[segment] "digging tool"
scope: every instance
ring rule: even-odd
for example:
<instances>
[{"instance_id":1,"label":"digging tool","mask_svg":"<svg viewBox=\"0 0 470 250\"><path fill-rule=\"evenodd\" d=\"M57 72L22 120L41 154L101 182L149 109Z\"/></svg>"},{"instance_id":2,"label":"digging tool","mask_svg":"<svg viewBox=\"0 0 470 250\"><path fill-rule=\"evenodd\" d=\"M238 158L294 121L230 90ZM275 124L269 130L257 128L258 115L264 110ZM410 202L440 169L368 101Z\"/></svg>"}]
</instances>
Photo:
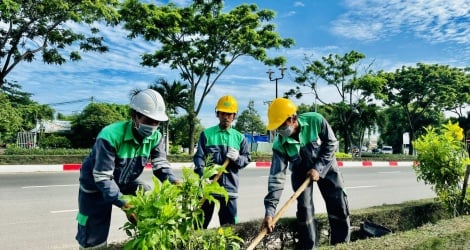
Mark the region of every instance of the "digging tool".
<instances>
[{"instance_id":1,"label":"digging tool","mask_svg":"<svg viewBox=\"0 0 470 250\"><path fill-rule=\"evenodd\" d=\"M212 181L215 182L219 181L218 180L222 175L224 171L230 162L230 159L227 158L224 162L222 166L223 167L217 174ZM203 197L200 202L200 207L202 207L202 206L206 200L205 197Z\"/></svg>"},{"instance_id":2,"label":"digging tool","mask_svg":"<svg viewBox=\"0 0 470 250\"><path fill-rule=\"evenodd\" d=\"M289 207L300 195L310 183L312 178L308 177L307 177L305 181L302 184L296 191L282 207L275 215L272 222L276 223ZM247 250L253 250L256 246L264 237L268 232L268 227L264 226L256 238L255 237L249 246L248 246Z\"/></svg>"}]
</instances>

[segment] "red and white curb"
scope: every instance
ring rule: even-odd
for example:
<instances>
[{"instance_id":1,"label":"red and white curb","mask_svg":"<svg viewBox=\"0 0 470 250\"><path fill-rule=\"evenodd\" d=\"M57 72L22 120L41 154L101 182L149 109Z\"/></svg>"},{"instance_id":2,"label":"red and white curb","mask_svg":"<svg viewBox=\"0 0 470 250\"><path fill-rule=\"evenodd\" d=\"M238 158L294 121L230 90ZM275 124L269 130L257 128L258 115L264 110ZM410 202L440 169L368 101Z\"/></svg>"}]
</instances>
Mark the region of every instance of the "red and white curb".
<instances>
[{"instance_id":1,"label":"red and white curb","mask_svg":"<svg viewBox=\"0 0 470 250\"><path fill-rule=\"evenodd\" d=\"M57 172L74 171L78 171L81 165L79 162L74 164L65 164L43 165L0 165L0 173L15 172ZM338 161L338 165L340 168L361 167L367 168L374 167L412 167L415 163L412 161ZM271 162L251 162L246 168L268 168L271 166ZM184 167L190 168L194 167L192 163L171 163L173 169L180 169ZM151 169L150 163L146 167L147 170Z\"/></svg>"}]
</instances>

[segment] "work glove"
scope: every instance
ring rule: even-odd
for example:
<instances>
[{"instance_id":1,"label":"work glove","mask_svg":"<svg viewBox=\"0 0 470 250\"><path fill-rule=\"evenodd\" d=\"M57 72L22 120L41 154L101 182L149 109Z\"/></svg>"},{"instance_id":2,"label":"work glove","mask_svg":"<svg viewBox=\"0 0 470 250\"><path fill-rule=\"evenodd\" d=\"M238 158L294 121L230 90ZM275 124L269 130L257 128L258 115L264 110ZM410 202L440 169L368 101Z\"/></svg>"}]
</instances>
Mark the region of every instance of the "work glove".
<instances>
[{"instance_id":1,"label":"work glove","mask_svg":"<svg viewBox=\"0 0 470 250\"><path fill-rule=\"evenodd\" d=\"M133 206L128 203L127 203L123 205L121 209L124 211L129 222L130 222L134 225L137 225L137 215L135 213L131 212L130 213L130 208Z\"/></svg>"},{"instance_id":2,"label":"work glove","mask_svg":"<svg viewBox=\"0 0 470 250\"><path fill-rule=\"evenodd\" d=\"M231 147L230 148L229 146L228 151L226 155L227 158L233 161L236 161L239 157L239 151Z\"/></svg>"},{"instance_id":3,"label":"work glove","mask_svg":"<svg viewBox=\"0 0 470 250\"><path fill-rule=\"evenodd\" d=\"M262 229L265 228L269 231L267 232L270 233L274 230L275 224L273 222L273 218L270 216L265 216L265 217L262 224Z\"/></svg>"}]
</instances>

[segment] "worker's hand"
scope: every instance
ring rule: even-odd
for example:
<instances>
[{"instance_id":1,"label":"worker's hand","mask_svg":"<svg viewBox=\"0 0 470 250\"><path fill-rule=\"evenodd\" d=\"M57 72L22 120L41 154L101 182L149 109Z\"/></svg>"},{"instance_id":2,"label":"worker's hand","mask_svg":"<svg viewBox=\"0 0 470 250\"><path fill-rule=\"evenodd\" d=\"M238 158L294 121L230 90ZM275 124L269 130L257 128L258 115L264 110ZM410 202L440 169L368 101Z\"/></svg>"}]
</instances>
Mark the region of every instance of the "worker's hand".
<instances>
[{"instance_id":1,"label":"worker's hand","mask_svg":"<svg viewBox=\"0 0 470 250\"><path fill-rule=\"evenodd\" d=\"M236 161L239 157L239 151L231 147L230 148L229 146L228 151L226 155L227 158L233 161Z\"/></svg>"},{"instance_id":2,"label":"worker's hand","mask_svg":"<svg viewBox=\"0 0 470 250\"><path fill-rule=\"evenodd\" d=\"M313 169L311 169L307 172L307 176L311 178L311 180L316 182L317 181L320 179L320 174L317 170Z\"/></svg>"},{"instance_id":3,"label":"worker's hand","mask_svg":"<svg viewBox=\"0 0 470 250\"><path fill-rule=\"evenodd\" d=\"M274 230L275 226L275 223L274 225L273 220L271 216L265 216L262 226L262 228L267 228L268 232L269 233L270 233Z\"/></svg>"},{"instance_id":4,"label":"worker's hand","mask_svg":"<svg viewBox=\"0 0 470 250\"><path fill-rule=\"evenodd\" d=\"M137 215L134 213L132 213L129 211L132 206L130 203L125 203L121 208L125 213L128 220L130 222L134 225L137 225Z\"/></svg>"}]
</instances>

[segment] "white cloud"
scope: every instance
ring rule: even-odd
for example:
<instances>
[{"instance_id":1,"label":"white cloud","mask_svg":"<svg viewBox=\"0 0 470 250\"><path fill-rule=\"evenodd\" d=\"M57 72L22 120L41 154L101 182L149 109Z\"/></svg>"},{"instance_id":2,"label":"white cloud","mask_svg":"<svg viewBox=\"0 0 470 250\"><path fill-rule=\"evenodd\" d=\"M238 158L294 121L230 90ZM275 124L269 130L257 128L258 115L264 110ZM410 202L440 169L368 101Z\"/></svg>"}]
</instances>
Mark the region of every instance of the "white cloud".
<instances>
[{"instance_id":1,"label":"white cloud","mask_svg":"<svg viewBox=\"0 0 470 250\"><path fill-rule=\"evenodd\" d=\"M303 7L306 5L304 3L300 1L296 1L295 3L294 1L294 7Z\"/></svg>"},{"instance_id":2,"label":"white cloud","mask_svg":"<svg viewBox=\"0 0 470 250\"><path fill-rule=\"evenodd\" d=\"M411 31L415 36L420 37L432 43L439 42L446 42L450 41L463 44L470 43L470 2L467 0L429 0L425 1L419 0L391 0L387 1L377 0L347 0L343 2L348 11L342 15L332 23L332 32L337 35L360 40L374 40L398 34L407 30Z\"/></svg>"},{"instance_id":3,"label":"white cloud","mask_svg":"<svg viewBox=\"0 0 470 250\"><path fill-rule=\"evenodd\" d=\"M296 14L296 11L289 11L288 13L284 15L284 17L288 17L293 16Z\"/></svg>"}]
</instances>

